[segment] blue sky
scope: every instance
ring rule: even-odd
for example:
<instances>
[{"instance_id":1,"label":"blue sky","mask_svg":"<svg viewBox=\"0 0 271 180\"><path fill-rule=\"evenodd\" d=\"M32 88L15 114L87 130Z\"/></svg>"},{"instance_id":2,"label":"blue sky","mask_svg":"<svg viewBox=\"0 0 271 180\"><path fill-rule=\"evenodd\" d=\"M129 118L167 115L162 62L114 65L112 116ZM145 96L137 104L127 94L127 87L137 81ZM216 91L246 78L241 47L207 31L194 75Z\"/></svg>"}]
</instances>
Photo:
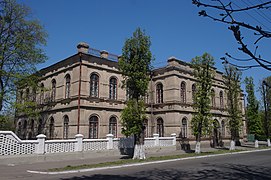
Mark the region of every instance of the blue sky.
<instances>
[{"instance_id":1,"label":"blue sky","mask_svg":"<svg viewBox=\"0 0 271 180\"><path fill-rule=\"evenodd\" d=\"M39 19L42 24L49 35L47 45L44 49L49 59L43 64L38 65L38 69L51 65L76 53L76 45L82 41L86 42L93 48L107 51L113 54L120 55L125 40L130 37L136 28L140 27L145 30L147 35L151 37L152 44L151 49L155 59L154 66L159 67L166 65L167 60L170 56L174 56L189 63L193 57L202 55L205 52L209 52L215 59L217 69L223 71L220 58L227 52L238 57L245 57L237 49L238 46L233 37L231 31L228 30L226 25L216 23L209 19L199 17L197 13L200 9L193 5L190 0L172 0L168 1L164 0L90 0L26 0L28 1L18 0L18 2L23 3L31 8L33 13L33 17ZM258 68L243 72L243 77L253 75L256 87L262 79L270 75L269 71ZM270 43L262 41L261 45L263 53L270 57ZM248 40L254 36L250 34L248 34ZM257 93L258 98L260 93Z\"/></svg>"}]
</instances>

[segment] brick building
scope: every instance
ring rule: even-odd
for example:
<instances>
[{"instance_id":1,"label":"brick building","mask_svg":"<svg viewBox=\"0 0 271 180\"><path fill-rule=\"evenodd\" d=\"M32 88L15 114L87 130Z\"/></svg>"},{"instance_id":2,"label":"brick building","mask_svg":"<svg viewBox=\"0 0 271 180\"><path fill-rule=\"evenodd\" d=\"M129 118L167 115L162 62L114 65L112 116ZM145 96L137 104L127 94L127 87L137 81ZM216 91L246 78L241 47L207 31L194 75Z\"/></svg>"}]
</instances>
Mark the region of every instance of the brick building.
<instances>
[{"instance_id":1,"label":"brick building","mask_svg":"<svg viewBox=\"0 0 271 180\"><path fill-rule=\"evenodd\" d=\"M37 134L42 133L46 134L47 138L53 139L72 138L78 133L83 134L85 138L105 138L106 134L110 133L117 137L123 136L121 133L120 114L126 103L126 90L121 88L122 76L118 69L118 57L105 51L99 51L91 48L85 43L81 43L77 46L78 53L46 68L40 70L41 77L40 86L44 88L38 93L36 93L35 100L39 105L40 109L40 117L37 119L30 119L21 114L16 116L16 131L19 136L24 139L29 139L34 138ZM174 133L181 137L186 137L190 139L194 139L191 130L190 124L194 110L192 106L193 102L192 94L195 90L195 80L192 67L189 63L170 57L165 67L154 69L152 73L148 91L145 100L147 108L147 118L145 122L146 132L146 136L152 136L153 133L157 133L161 136L169 136ZM223 138L229 138L230 136L227 126L226 95L226 88L223 81L223 73L216 71L213 87L214 95L211 100L212 106L211 112L215 121L213 135L216 140ZM34 91L30 89L18 90L19 98ZM244 114L244 96L240 94L240 105ZM241 137L246 134L245 128L246 126L244 118L242 132L240 133Z\"/></svg>"}]
</instances>

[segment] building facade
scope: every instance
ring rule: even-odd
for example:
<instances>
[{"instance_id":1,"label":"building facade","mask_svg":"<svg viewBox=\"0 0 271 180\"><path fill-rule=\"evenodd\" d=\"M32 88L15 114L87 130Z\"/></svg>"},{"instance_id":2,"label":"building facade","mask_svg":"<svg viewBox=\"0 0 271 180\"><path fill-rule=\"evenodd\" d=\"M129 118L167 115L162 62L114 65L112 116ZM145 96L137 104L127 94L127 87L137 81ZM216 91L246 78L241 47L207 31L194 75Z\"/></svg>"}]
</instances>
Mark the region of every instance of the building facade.
<instances>
[{"instance_id":1,"label":"building facade","mask_svg":"<svg viewBox=\"0 0 271 180\"><path fill-rule=\"evenodd\" d=\"M108 133L112 134L116 137L122 137L121 130L120 116L122 110L125 106L127 99L126 90L121 88L122 84L122 76L118 69L118 57L105 51L100 51L90 48L86 43L81 43L77 46L78 53L44 69L40 70L41 79L39 85L42 89L38 92L27 88L18 90L18 99L32 93L36 95L34 99L38 104L40 115L38 119L32 119L17 113L16 118L16 132L18 136L24 139L32 139L38 134L43 133L50 139L62 139L72 138L79 133L84 135L84 138L105 138ZM145 98L145 102L147 107L147 118L144 123L146 128L145 135L150 136L157 132L160 136L170 136L170 134L175 133L180 137L194 139L191 129L191 124L192 116L195 112L193 108L193 94L196 89L195 82L197 81L193 75L193 69L191 65L175 58L169 58L165 67L154 69L151 74L151 78L148 91ZM214 130L212 136L218 139L231 137L227 126L227 119L228 115L226 109L226 89L221 72L216 71L213 85L212 108L211 112L214 120ZM240 105L244 114L244 96L240 94ZM240 136L243 137L246 133L246 126L244 118L243 127Z\"/></svg>"}]
</instances>

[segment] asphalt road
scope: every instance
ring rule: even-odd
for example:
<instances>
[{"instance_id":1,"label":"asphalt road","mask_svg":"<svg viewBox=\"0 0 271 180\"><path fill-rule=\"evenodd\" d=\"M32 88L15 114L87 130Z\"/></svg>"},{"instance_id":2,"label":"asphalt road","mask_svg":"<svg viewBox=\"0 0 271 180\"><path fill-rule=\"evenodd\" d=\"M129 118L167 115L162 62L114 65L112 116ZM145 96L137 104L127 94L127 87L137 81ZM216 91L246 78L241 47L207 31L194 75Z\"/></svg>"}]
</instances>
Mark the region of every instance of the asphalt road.
<instances>
[{"instance_id":1,"label":"asphalt road","mask_svg":"<svg viewBox=\"0 0 271 180\"><path fill-rule=\"evenodd\" d=\"M69 180L102 180L106 179L123 180L129 180L133 179L140 180L148 180L153 179L158 180L181 179L221 179L264 179L262 180L271 179L271 150L267 151L246 153L244 154L237 154L197 159L186 160L164 163L122 168L102 170L92 172L76 173L68 174L50 175L34 174L26 172L24 165L16 166L1 166L0 169L1 174L0 179L19 179L17 180L25 179L54 180L52 179ZM11 172L8 175L7 172Z\"/></svg>"}]
</instances>

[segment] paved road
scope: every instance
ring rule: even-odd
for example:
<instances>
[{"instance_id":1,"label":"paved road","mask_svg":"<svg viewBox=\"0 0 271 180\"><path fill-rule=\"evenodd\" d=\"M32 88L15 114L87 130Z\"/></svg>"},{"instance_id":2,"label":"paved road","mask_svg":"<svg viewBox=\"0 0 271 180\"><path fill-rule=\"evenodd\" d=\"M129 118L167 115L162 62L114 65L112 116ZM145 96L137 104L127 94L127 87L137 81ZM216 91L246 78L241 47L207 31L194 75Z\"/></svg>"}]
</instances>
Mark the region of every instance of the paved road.
<instances>
[{"instance_id":1,"label":"paved road","mask_svg":"<svg viewBox=\"0 0 271 180\"><path fill-rule=\"evenodd\" d=\"M28 167L20 166L6 167L7 172L14 170L14 174L1 176L0 179L40 179L51 180L55 179L66 180L86 180L90 179L97 180L109 179L122 180L129 180L133 179L140 180L147 180L156 179L160 180L179 179L255 179L271 179L271 150L267 150L269 151L246 153L248 154L240 154L221 156L179 161L157 164L123 168L119 169L112 169L81 173L54 175L46 175L34 174L23 172L19 172ZM1 173L6 170L1 165L0 169Z\"/></svg>"}]
</instances>

